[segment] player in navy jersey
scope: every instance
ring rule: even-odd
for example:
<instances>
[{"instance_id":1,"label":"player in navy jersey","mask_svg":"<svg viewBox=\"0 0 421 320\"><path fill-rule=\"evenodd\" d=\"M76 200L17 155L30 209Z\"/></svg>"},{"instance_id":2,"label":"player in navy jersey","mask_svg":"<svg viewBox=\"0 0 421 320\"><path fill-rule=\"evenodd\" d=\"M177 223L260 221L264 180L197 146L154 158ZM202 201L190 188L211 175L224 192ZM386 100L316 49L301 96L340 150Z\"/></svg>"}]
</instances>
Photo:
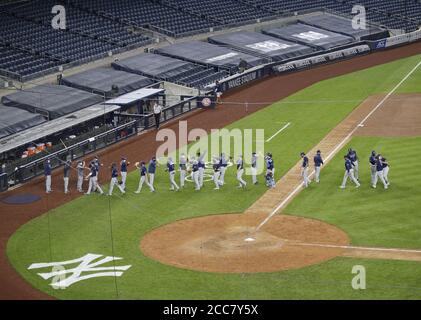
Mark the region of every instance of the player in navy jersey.
<instances>
[{"instance_id":1,"label":"player in navy jersey","mask_svg":"<svg viewBox=\"0 0 421 320\"><path fill-rule=\"evenodd\" d=\"M149 183L148 180L147 173L147 169L144 161L143 161L139 164L140 163L135 163L136 168L140 169L139 170L140 176L138 188L134 193L138 194L141 192L143 185L144 184L145 184L149 187L152 192L153 190L153 189Z\"/></svg>"},{"instance_id":2,"label":"player in navy jersey","mask_svg":"<svg viewBox=\"0 0 421 320\"><path fill-rule=\"evenodd\" d=\"M225 181L224 180L225 174L228 164L228 160L225 154L226 153L221 153L220 158L220 182L219 182L221 186L224 185Z\"/></svg>"},{"instance_id":3,"label":"player in navy jersey","mask_svg":"<svg viewBox=\"0 0 421 320\"><path fill-rule=\"evenodd\" d=\"M301 175L303 178L304 187L306 187L307 188L310 183L310 178L309 180L308 176L309 160L305 153L303 152L302 151L300 155L302 159L303 160L301 168Z\"/></svg>"},{"instance_id":4,"label":"player in navy jersey","mask_svg":"<svg viewBox=\"0 0 421 320\"><path fill-rule=\"evenodd\" d=\"M349 148L347 156L351 161L353 165L354 173L355 178L359 181L359 164L358 159L357 152L351 148Z\"/></svg>"},{"instance_id":5,"label":"player in navy jersey","mask_svg":"<svg viewBox=\"0 0 421 320\"><path fill-rule=\"evenodd\" d=\"M256 152L253 152L252 154L251 163L251 167L252 183L256 185L258 183L257 178L257 156Z\"/></svg>"},{"instance_id":6,"label":"player in navy jersey","mask_svg":"<svg viewBox=\"0 0 421 320\"><path fill-rule=\"evenodd\" d=\"M185 184L187 168L188 159L183 152L180 156L179 164L180 178L180 187L183 188L184 188Z\"/></svg>"},{"instance_id":7,"label":"player in navy jersey","mask_svg":"<svg viewBox=\"0 0 421 320\"><path fill-rule=\"evenodd\" d=\"M383 169L384 169L382 159L381 153L376 156L376 174L372 187L375 188L376 188L378 180L379 178L382 183L383 183L384 187L384 189L388 189L388 186L384 178Z\"/></svg>"},{"instance_id":8,"label":"player in navy jersey","mask_svg":"<svg viewBox=\"0 0 421 320\"><path fill-rule=\"evenodd\" d=\"M340 187L341 189L345 189L346 187L346 183L349 177L353 182L354 182L357 188L360 187L360 184L354 175L354 166L352 162L349 158L348 155L345 155L344 158L345 164L344 162L345 168L345 172L342 184Z\"/></svg>"},{"instance_id":9,"label":"player in navy jersey","mask_svg":"<svg viewBox=\"0 0 421 320\"><path fill-rule=\"evenodd\" d=\"M212 165L213 171L213 179L215 186L214 190L219 190L220 188L220 184L219 180L220 176L220 161L219 157L215 156L213 158L213 167Z\"/></svg>"},{"instance_id":10,"label":"player in navy jersey","mask_svg":"<svg viewBox=\"0 0 421 320\"><path fill-rule=\"evenodd\" d=\"M197 158L199 169L199 184L202 189L203 186L204 179L204 175L205 167L206 167L204 158L206 154L206 151L205 151L202 153L198 152L197 154Z\"/></svg>"},{"instance_id":11,"label":"player in navy jersey","mask_svg":"<svg viewBox=\"0 0 421 320\"><path fill-rule=\"evenodd\" d=\"M148 170L149 181L151 192L155 192L154 183L154 179L156 171L157 163L156 157L152 157L152 158L149 163Z\"/></svg>"},{"instance_id":12,"label":"player in navy jersey","mask_svg":"<svg viewBox=\"0 0 421 320\"><path fill-rule=\"evenodd\" d=\"M191 161L192 171L191 175L192 179L195 184L195 190L198 191L200 190L199 175L199 164L197 160L193 157Z\"/></svg>"},{"instance_id":13,"label":"player in navy jersey","mask_svg":"<svg viewBox=\"0 0 421 320\"><path fill-rule=\"evenodd\" d=\"M51 178L52 170L50 158L45 162L44 167L45 183L46 189L46 193L50 193L52 192L51 183L52 185Z\"/></svg>"},{"instance_id":14,"label":"player in navy jersey","mask_svg":"<svg viewBox=\"0 0 421 320\"><path fill-rule=\"evenodd\" d=\"M315 179L316 183L319 183L320 181L320 176L321 166L324 165L324 162L321 155L321 151L319 150L317 150L316 155L315 154L313 161L314 159L315 175Z\"/></svg>"},{"instance_id":15,"label":"player in navy jersey","mask_svg":"<svg viewBox=\"0 0 421 320\"><path fill-rule=\"evenodd\" d=\"M242 177L244 172L244 163L243 158L240 154L237 160L237 181L239 181L239 188L245 188L247 184L243 179Z\"/></svg>"},{"instance_id":16,"label":"player in navy jersey","mask_svg":"<svg viewBox=\"0 0 421 320\"><path fill-rule=\"evenodd\" d=\"M89 186L86 195L90 195L91 191L93 191L98 190L102 195L103 193L102 189L98 183L97 175L98 171L97 165L96 165L94 161L92 161L89 166L90 172L88 176L87 175L87 179L89 179Z\"/></svg>"},{"instance_id":17,"label":"player in navy jersey","mask_svg":"<svg viewBox=\"0 0 421 320\"><path fill-rule=\"evenodd\" d=\"M120 170L122 181L121 187L122 187L124 191L126 188L127 173L128 169L128 165L130 164L125 157L122 157L121 159L120 166Z\"/></svg>"},{"instance_id":18,"label":"player in navy jersey","mask_svg":"<svg viewBox=\"0 0 421 320\"><path fill-rule=\"evenodd\" d=\"M111 196L113 193L114 186L117 186L121 193L124 194L125 192L123 186L118 183L118 177L119 175L116 162L115 164L114 162L111 167L111 179L109 189L108 196Z\"/></svg>"},{"instance_id":19,"label":"player in navy jersey","mask_svg":"<svg viewBox=\"0 0 421 320\"><path fill-rule=\"evenodd\" d=\"M175 181L175 165L171 157L169 157L167 163L167 167L166 171L170 172L169 173L170 184L171 184L170 190L172 191L176 190L177 191L180 189Z\"/></svg>"},{"instance_id":20,"label":"player in navy jersey","mask_svg":"<svg viewBox=\"0 0 421 320\"><path fill-rule=\"evenodd\" d=\"M374 185L374 181L375 183L377 169L376 168L376 156L377 156L375 151L373 150L369 158L369 162L371 175L371 185Z\"/></svg>"},{"instance_id":21,"label":"player in navy jersey","mask_svg":"<svg viewBox=\"0 0 421 320\"><path fill-rule=\"evenodd\" d=\"M382 156L382 159L381 159L383 167L383 176L386 183L389 187L390 184L388 176L390 168L390 166L387 160L387 159Z\"/></svg>"}]
</instances>

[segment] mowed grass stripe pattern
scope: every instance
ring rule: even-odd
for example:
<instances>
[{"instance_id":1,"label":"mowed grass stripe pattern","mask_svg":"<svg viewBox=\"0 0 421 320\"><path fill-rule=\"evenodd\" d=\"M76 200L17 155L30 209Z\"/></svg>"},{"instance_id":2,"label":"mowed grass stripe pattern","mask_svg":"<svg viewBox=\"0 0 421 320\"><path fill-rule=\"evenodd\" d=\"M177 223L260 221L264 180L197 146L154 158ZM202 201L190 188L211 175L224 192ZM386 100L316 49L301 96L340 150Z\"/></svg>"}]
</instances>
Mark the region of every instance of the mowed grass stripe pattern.
<instances>
[{"instance_id":1,"label":"mowed grass stripe pattern","mask_svg":"<svg viewBox=\"0 0 421 320\"><path fill-rule=\"evenodd\" d=\"M139 250L139 242L142 235L152 229L175 220L211 214L241 212L248 207L266 191L263 184L243 190L236 189L235 169L231 168L227 173L227 185L224 190L214 191L211 183L200 193L194 192L192 186L182 192L175 194L169 191L168 175L160 167L156 178L158 194L151 194L146 188L141 195L128 194L123 197L113 197L109 199L96 195L79 199L54 210L28 223L19 229L8 243L8 255L11 262L20 274L35 287L59 298L100 299L128 298L133 299L183 298L198 299L318 298L398 297L416 297L415 293L404 289L391 292L374 288L362 296L350 288L350 272L352 264L360 260L336 259L328 263L299 270L269 274L238 275L210 274L179 269L161 264L144 257ZM420 60L418 56L321 82L233 124L229 128L250 129L265 129L265 139L270 138L284 123L291 122L291 126L266 144L266 150L273 152L277 176L282 175L299 160L299 152L309 150L360 103L371 94L389 92L414 66ZM87 253L93 253L123 257L117 265L133 265L117 282L112 278L92 279L78 283L65 290L54 290L33 271L26 270L30 263L68 260L80 257ZM396 267L404 271L392 280L404 287L412 286L414 276L421 278L421 270L413 268L418 264L403 262L388 262L384 269L381 261L368 262L379 284L383 283ZM135 190L138 182L138 173L129 174L128 190ZM352 205L357 207L365 202L356 197ZM335 174L332 187L336 191L339 177ZM400 217L395 214L388 217L392 221L399 221ZM352 239L354 244L359 242L357 233ZM112 225L114 243L112 244L110 220ZM367 234L375 234L378 229L373 232L367 227ZM394 167L396 156L390 155ZM395 181L393 168L391 174L393 185ZM320 212L317 207L312 207L312 212ZM327 177L323 172L323 183ZM323 211L319 217L325 219ZM373 202L379 199L369 198ZM363 226L363 221L356 219ZM407 224L413 223L410 219ZM356 233L347 229L352 234Z\"/></svg>"}]
</instances>

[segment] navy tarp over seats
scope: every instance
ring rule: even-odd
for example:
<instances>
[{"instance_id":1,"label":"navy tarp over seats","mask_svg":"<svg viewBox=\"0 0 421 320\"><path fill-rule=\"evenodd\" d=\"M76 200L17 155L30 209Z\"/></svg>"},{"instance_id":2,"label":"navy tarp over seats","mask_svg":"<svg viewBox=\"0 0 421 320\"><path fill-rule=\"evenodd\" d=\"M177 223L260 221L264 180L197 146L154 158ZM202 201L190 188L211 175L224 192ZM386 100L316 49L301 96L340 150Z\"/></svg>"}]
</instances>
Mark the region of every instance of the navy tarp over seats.
<instances>
[{"instance_id":1,"label":"navy tarp over seats","mask_svg":"<svg viewBox=\"0 0 421 320\"><path fill-rule=\"evenodd\" d=\"M35 113L42 113L48 115L50 120L55 119L68 114L85 108L103 101L103 97L101 96L65 86L53 85L41 85L29 89L20 91L3 97L1 102L6 106L18 108Z\"/></svg>"},{"instance_id":2,"label":"navy tarp over seats","mask_svg":"<svg viewBox=\"0 0 421 320\"><path fill-rule=\"evenodd\" d=\"M297 23L286 26L265 29L261 31L267 35L282 39L288 40L294 42L327 50L335 47L347 45L355 41L352 37L322 29L301 23Z\"/></svg>"},{"instance_id":3,"label":"navy tarp over seats","mask_svg":"<svg viewBox=\"0 0 421 320\"><path fill-rule=\"evenodd\" d=\"M47 121L42 115L38 114L31 113L27 111L15 108L10 108L0 104L0 139L7 136L11 135L24 130L38 125Z\"/></svg>"},{"instance_id":4,"label":"navy tarp over seats","mask_svg":"<svg viewBox=\"0 0 421 320\"><path fill-rule=\"evenodd\" d=\"M145 87L154 83L154 81L141 75L115 70L111 68L100 67L67 77L62 79L62 84L86 91L99 94L103 96L109 97L113 95L112 90L112 86L114 85L118 86L118 95L120 95Z\"/></svg>"},{"instance_id":5,"label":"navy tarp over seats","mask_svg":"<svg viewBox=\"0 0 421 320\"><path fill-rule=\"evenodd\" d=\"M144 53L140 54L117 62L112 63L112 65L115 69L133 73L145 75L158 78L167 78L178 72L177 70L182 70L192 63L156 54Z\"/></svg>"},{"instance_id":6,"label":"navy tarp over seats","mask_svg":"<svg viewBox=\"0 0 421 320\"><path fill-rule=\"evenodd\" d=\"M255 66L266 63L265 59L248 54L232 50L228 48L200 41L189 41L175 44L165 47L157 49L156 52L170 56L191 61L197 63L211 65L216 67L237 68L241 59L245 60L250 66Z\"/></svg>"},{"instance_id":7,"label":"navy tarp over seats","mask_svg":"<svg viewBox=\"0 0 421 320\"><path fill-rule=\"evenodd\" d=\"M210 42L215 44L224 45L255 55L267 57L277 61L285 60L301 56L309 55L316 51L314 48L291 42L285 40L281 40L270 36L259 33L246 31L240 31L236 32L213 36L209 38Z\"/></svg>"},{"instance_id":8,"label":"navy tarp over seats","mask_svg":"<svg viewBox=\"0 0 421 320\"><path fill-rule=\"evenodd\" d=\"M320 13L322 14L312 16L304 17L298 20L299 22L334 32L343 34L351 36L358 41L363 40L374 40L386 38L389 36L389 32L378 27L373 26L369 26L365 29L357 29L353 27L352 20L338 16L333 15L324 13Z\"/></svg>"}]
</instances>

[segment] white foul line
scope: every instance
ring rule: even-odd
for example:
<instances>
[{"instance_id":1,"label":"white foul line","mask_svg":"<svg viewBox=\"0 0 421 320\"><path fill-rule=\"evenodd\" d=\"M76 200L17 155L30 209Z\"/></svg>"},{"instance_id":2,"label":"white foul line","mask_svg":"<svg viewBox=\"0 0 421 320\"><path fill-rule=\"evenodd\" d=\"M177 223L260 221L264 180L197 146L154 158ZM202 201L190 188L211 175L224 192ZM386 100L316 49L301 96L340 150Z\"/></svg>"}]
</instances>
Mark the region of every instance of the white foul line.
<instances>
[{"instance_id":1,"label":"white foul line","mask_svg":"<svg viewBox=\"0 0 421 320\"><path fill-rule=\"evenodd\" d=\"M376 251L397 252L417 253L421 253L421 250L409 249L388 248L370 247L349 246L345 245L335 245L323 244L301 243L288 243L289 245L296 246L310 246L319 247L332 248L349 249L353 249L371 251Z\"/></svg>"},{"instance_id":2,"label":"white foul line","mask_svg":"<svg viewBox=\"0 0 421 320\"><path fill-rule=\"evenodd\" d=\"M326 161L330 159L352 136L359 127L363 126L365 121L367 121L374 112L379 109L390 96L410 77L421 64L421 60L388 94L384 97L366 117L346 136L331 152L326 158ZM260 225L256 228L255 232L256 232L276 214L296 193L300 190L304 183L302 182L276 207ZM316 172L313 170L308 177L309 179Z\"/></svg>"},{"instance_id":3,"label":"white foul line","mask_svg":"<svg viewBox=\"0 0 421 320\"><path fill-rule=\"evenodd\" d=\"M291 125L291 123L289 122L279 130L276 133L266 140L266 142L269 142L276 136Z\"/></svg>"}]
</instances>

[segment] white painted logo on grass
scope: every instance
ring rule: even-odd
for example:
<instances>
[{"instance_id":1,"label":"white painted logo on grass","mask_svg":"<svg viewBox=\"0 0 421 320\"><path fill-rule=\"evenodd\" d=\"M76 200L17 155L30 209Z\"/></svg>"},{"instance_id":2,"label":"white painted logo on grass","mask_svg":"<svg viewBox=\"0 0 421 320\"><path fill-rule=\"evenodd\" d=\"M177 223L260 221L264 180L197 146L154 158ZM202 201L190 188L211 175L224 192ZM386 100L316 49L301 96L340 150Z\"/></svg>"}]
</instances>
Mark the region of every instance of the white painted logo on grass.
<instances>
[{"instance_id":1,"label":"white painted logo on grass","mask_svg":"<svg viewBox=\"0 0 421 320\"><path fill-rule=\"evenodd\" d=\"M97 267L113 261L124 259L123 258L117 257L107 256L95 262L95 261L104 255L87 253L85 256L72 260L58 262L42 263L33 263L28 268L29 270L47 268L53 268L52 272L38 273L39 276L46 280L52 278L52 282L49 284L55 289L64 289L77 282L98 277L119 277L123 275L123 272L129 269L132 265L103 267ZM65 269L64 266L75 264L80 263L77 266L70 269ZM82 273L89 273L89 274L82 275ZM66 277L69 273L71 276Z\"/></svg>"}]
</instances>

